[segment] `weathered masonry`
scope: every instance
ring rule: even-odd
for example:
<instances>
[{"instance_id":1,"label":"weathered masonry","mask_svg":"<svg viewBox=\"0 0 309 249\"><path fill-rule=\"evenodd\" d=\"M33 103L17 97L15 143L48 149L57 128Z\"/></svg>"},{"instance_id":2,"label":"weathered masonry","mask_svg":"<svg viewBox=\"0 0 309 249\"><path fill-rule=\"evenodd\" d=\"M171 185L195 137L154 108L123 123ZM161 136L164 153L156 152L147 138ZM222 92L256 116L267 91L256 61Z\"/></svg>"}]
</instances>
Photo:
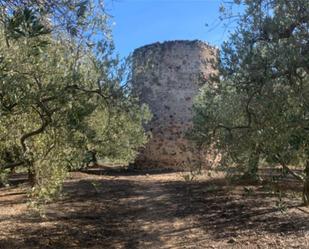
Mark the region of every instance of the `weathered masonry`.
<instances>
[{"instance_id":1,"label":"weathered masonry","mask_svg":"<svg viewBox=\"0 0 309 249\"><path fill-rule=\"evenodd\" d=\"M216 72L214 64L217 50L206 43L197 41L170 41L162 43L156 43L136 49L133 54L133 86L142 103L148 104L153 114L153 120L147 125L146 129L152 132L152 138L144 149L142 149L136 161L137 165L143 167L177 167L188 160L200 160L200 157L189 142L184 137L187 130L192 124L192 106L194 98L202 85L206 82L210 75ZM202 156L202 160L207 164L207 156Z\"/></svg>"}]
</instances>

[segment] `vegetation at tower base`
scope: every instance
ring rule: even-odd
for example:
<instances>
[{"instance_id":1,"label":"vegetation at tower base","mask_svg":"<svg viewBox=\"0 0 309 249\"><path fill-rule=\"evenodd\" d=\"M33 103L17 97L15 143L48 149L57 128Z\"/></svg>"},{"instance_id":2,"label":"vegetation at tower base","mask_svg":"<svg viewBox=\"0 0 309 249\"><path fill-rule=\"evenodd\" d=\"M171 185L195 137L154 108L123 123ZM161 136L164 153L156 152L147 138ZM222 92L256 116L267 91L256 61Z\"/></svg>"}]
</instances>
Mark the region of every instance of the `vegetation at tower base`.
<instances>
[{"instance_id":1,"label":"vegetation at tower base","mask_svg":"<svg viewBox=\"0 0 309 249\"><path fill-rule=\"evenodd\" d=\"M68 170L81 167L86 151L91 151L102 157L126 161L133 161L136 149L144 144L147 139L142 126L150 117L147 107L138 105L138 100L131 95L129 67L128 62L122 62L114 55L113 44L110 38L108 20L101 1L0 1L0 116L0 169L2 175L17 167L22 167L28 170L29 177L33 185L32 194L40 203L56 195L61 188L61 184Z\"/></svg>"},{"instance_id":2,"label":"vegetation at tower base","mask_svg":"<svg viewBox=\"0 0 309 249\"><path fill-rule=\"evenodd\" d=\"M210 145L217 149L222 156L222 163L235 164L244 168L248 175L255 177L259 161L263 160L272 166L279 165L287 172L303 183L303 202L309 206L309 80L309 2L305 0L255 0L253 1L235 1L235 4L244 5L245 12L239 16L237 29L231 35L229 41L225 42L222 48L220 56L220 79L214 79L212 84L205 85L196 101L195 108L194 128L191 135L199 144ZM296 166L305 169L303 174L297 174L290 168ZM233 16L226 7L225 16L230 22Z\"/></svg>"}]
</instances>

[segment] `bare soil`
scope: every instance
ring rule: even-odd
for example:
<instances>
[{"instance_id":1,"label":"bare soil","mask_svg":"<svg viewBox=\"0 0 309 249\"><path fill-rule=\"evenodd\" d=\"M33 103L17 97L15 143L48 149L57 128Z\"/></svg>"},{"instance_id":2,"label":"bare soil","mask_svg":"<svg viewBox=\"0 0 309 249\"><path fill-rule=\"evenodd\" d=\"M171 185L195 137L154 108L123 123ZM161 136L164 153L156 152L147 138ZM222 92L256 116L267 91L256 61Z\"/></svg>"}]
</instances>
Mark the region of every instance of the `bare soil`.
<instances>
[{"instance_id":1,"label":"bare soil","mask_svg":"<svg viewBox=\"0 0 309 249\"><path fill-rule=\"evenodd\" d=\"M263 248L309 248L309 209L298 205L300 201L299 197L284 198L282 203L288 210L282 213L276 204L277 199L265 186L257 185L249 185L231 184L222 178L212 177L202 177L196 181L186 183L180 173L133 172L112 170L93 169L86 173L71 173L70 178L65 182L64 191L64 196L57 201L46 206L46 218L40 217L29 210L27 203L27 195L28 187L25 183L18 186L2 188L0 194L0 249L18 248L23 249L51 248L55 249L74 248L108 249L113 248L161 248Z\"/></svg>"}]
</instances>

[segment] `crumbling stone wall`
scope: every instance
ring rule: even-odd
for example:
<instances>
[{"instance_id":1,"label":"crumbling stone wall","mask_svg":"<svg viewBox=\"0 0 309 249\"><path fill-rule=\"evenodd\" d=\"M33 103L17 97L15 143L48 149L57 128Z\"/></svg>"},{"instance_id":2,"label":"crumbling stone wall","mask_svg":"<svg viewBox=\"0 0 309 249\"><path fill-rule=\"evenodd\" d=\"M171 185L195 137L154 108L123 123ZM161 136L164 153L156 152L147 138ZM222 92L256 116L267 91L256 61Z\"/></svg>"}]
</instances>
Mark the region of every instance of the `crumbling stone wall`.
<instances>
[{"instance_id":1,"label":"crumbling stone wall","mask_svg":"<svg viewBox=\"0 0 309 249\"><path fill-rule=\"evenodd\" d=\"M206 82L210 75L216 72L214 65L217 50L206 43L199 41L169 41L162 43L156 43L136 49L133 54L133 86L142 103L148 104L153 114L153 118L146 128L152 133L152 138L144 149L141 150L136 162L137 166L148 167L179 167L184 162L188 161L201 160L200 155L184 137L187 130L192 124L192 106L194 98L202 85ZM202 154L202 159L207 165L207 156Z\"/></svg>"}]
</instances>

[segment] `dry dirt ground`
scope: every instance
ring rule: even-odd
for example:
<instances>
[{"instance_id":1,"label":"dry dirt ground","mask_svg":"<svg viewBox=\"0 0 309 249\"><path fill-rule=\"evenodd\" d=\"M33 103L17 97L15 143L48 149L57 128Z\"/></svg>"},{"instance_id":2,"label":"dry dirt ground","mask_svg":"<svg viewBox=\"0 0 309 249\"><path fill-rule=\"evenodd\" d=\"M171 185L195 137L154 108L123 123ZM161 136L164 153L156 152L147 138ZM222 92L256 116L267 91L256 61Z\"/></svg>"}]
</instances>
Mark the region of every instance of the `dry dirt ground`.
<instances>
[{"instance_id":1,"label":"dry dirt ground","mask_svg":"<svg viewBox=\"0 0 309 249\"><path fill-rule=\"evenodd\" d=\"M63 197L56 202L47 205L45 219L30 212L27 208L27 186L23 184L19 186L2 188L0 192L0 249L18 248L23 249L51 248L55 249L74 248L108 249L117 248L161 248L281 248L309 248L309 209L298 206L300 199L283 199L288 207L287 212L281 213L275 204L276 200L263 186L250 186L227 184L226 180L213 178L201 179L194 182L185 182L180 173L149 173L137 172L93 170L87 173L72 173L70 177L65 184Z\"/></svg>"}]
</instances>

